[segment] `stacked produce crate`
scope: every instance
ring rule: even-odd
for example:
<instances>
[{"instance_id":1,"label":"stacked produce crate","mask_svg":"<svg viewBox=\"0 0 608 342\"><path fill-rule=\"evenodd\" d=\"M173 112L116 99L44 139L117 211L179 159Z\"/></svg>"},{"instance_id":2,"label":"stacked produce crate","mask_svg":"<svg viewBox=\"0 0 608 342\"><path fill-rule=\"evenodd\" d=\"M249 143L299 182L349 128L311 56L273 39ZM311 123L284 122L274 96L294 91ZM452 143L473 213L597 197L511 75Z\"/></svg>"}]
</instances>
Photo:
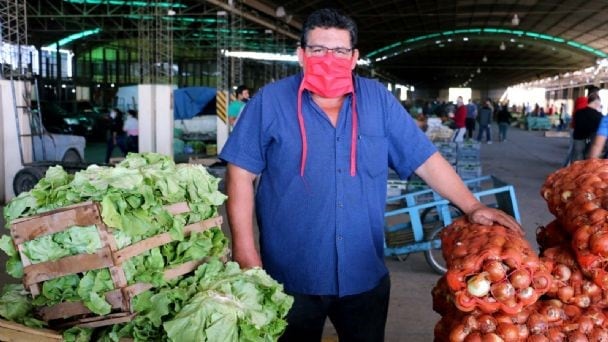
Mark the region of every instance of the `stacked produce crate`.
<instances>
[{"instance_id":1,"label":"stacked produce crate","mask_svg":"<svg viewBox=\"0 0 608 342\"><path fill-rule=\"evenodd\" d=\"M214 177L201 165L175 163L167 157L152 153L131 154L114 168L92 166L71 176L60 167L51 167L45 177L29 192L22 194L6 205L4 216L12 235L0 238L0 248L8 254L7 272L24 283L6 286L0 297L0 317L32 327L49 327L62 331L66 340L90 340L93 335L109 341L131 338L137 341L161 340L182 341L215 340L220 336L227 341L254 340L276 340L286 326L284 319L293 299L282 292L282 286L272 279L261 269L241 270L236 263L226 261L228 240L220 229L222 217L218 215L218 208L226 197L218 191L219 179ZM20 303L18 312L6 308L15 302Z\"/></svg>"},{"instance_id":2,"label":"stacked produce crate","mask_svg":"<svg viewBox=\"0 0 608 342\"><path fill-rule=\"evenodd\" d=\"M482 173L482 169L480 159L480 143L472 140L468 140L458 144L457 155L456 170L460 177L465 180L480 177Z\"/></svg>"},{"instance_id":3,"label":"stacked produce crate","mask_svg":"<svg viewBox=\"0 0 608 342\"><path fill-rule=\"evenodd\" d=\"M608 341L608 275L606 267L608 261L608 160L590 160L577 162L550 175L544 184L541 192L556 219L537 230L537 239L541 252L540 257L533 253L528 243L515 232L496 225L488 227L457 221L442 233L442 250L448 264L448 271L433 290L433 309L443 316L435 329L436 341Z\"/></svg>"}]
</instances>

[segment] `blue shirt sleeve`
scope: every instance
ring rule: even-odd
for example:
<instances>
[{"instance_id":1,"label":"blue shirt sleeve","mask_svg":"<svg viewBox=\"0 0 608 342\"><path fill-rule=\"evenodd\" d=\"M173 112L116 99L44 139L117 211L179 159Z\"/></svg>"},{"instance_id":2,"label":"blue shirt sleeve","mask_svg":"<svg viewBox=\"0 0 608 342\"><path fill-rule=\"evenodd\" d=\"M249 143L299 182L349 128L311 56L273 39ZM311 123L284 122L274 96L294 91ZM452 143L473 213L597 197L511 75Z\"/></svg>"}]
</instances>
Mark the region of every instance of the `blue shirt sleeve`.
<instances>
[{"instance_id":1,"label":"blue shirt sleeve","mask_svg":"<svg viewBox=\"0 0 608 342\"><path fill-rule=\"evenodd\" d=\"M263 95L263 89L247 103L241 114L238 122L228 139L219 156L222 160L240 167L255 174L259 174L265 167L266 163L264 149L265 144L263 140L265 135L262 99Z\"/></svg>"},{"instance_id":2,"label":"blue shirt sleeve","mask_svg":"<svg viewBox=\"0 0 608 342\"><path fill-rule=\"evenodd\" d=\"M600 122L596 135L605 136L605 137L608 136L608 115L604 116L603 116Z\"/></svg>"}]
</instances>

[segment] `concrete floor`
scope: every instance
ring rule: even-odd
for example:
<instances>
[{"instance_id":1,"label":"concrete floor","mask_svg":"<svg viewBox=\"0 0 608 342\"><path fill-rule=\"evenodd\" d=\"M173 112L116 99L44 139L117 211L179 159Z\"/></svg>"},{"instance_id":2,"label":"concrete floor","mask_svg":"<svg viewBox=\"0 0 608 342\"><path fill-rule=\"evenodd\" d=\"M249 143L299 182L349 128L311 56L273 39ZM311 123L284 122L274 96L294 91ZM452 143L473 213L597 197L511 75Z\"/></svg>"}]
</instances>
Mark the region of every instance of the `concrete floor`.
<instances>
[{"instance_id":1,"label":"concrete floor","mask_svg":"<svg viewBox=\"0 0 608 342\"><path fill-rule=\"evenodd\" d=\"M547 175L561 167L569 142L569 138L546 138L543 131L525 131L515 128L510 128L506 142L500 143L496 141L490 145L484 143L481 148L483 175L493 175L514 186L521 216L522 225L531 244L536 248L535 235L536 226L550 222L552 217L539 193L542 185ZM432 301L430 292L439 277L427 264L422 253L415 253L402 262L391 258L386 260L391 273L392 287L388 321L386 328L386 341L395 342L401 341L414 342L433 341L433 328L439 317L432 309ZM103 160L104 144L90 145L87 151L87 160L94 163ZM4 274L4 262L0 259L0 285L14 280ZM326 341L336 340L332 326L328 322L325 337ZM497 137L497 130L494 126L493 136Z\"/></svg>"}]
</instances>

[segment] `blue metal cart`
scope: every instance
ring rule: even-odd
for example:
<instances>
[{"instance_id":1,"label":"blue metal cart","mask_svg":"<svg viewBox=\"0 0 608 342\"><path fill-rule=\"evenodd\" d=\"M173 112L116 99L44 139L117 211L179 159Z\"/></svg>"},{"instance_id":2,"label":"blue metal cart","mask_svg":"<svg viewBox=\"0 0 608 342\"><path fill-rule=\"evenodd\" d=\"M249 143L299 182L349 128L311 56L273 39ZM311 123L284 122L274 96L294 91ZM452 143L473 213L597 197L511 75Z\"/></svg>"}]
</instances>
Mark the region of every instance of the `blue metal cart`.
<instances>
[{"instance_id":1,"label":"blue metal cart","mask_svg":"<svg viewBox=\"0 0 608 342\"><path fill-rule=\"evenodd\" d=\"M439 238L440 231L446 226L452 223L453 219L463 215L459 209L430 189L426 189L393 196L387 197L387 209L385 213L385 256L404 260L410 253L419 252L424 252L426 260L433 270L441 274L447 271L441 252L441 242ZM476 198L488 206L498 208L513 216L517 221L521 222L513 186L506 183L493 176L484 176L464 181Z\"/></svg>"}]
</instances>

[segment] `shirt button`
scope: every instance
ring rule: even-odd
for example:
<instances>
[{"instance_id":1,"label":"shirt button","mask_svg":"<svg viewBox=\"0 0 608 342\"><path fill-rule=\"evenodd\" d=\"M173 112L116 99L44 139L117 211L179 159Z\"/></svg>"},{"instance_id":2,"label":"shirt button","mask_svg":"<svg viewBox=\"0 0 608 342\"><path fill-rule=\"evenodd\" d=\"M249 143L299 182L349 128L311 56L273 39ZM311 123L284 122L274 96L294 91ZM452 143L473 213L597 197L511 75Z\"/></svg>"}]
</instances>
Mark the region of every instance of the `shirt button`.
<instances>
[{"instance_id":1,"label":"shirt button","mask_svg":"<svg viewBox=\"0 0 608 342\"><path fill-rule=\"evenodd\" d=\"M339 137L337 137L336 140L339 141L342 139Z\"/></svg>"},{"instance_id":2,"label":"shirt button","mask_svg":"<svg viewBox=\"0 0 608 342\"><path fill-rule=\"evenodd\" d=\"M338 202L337 206L340 208L343 208L343 206L342 202Z\"/></svg>"},{"instance_id":3,"label":"shirt button","mask_svg":"<svg viewBox=\"0 0 608 342\"><path fill-rule=\"evenodd\" d=\"M338 168L340 169L337 169L338 174L339 173L342 173L342 169Z\"/></svg>"},{"instance_id":4,"label":"shirt button","mask_svg":"<svg viewBox=\"0 0 608 342\"><path fill-rule=\"evenodd\" d=\"M343 239L344 238L340 235L338 235L337 237L337 241L338 239L339 241Z\"/></svg>"}]
</instances>

